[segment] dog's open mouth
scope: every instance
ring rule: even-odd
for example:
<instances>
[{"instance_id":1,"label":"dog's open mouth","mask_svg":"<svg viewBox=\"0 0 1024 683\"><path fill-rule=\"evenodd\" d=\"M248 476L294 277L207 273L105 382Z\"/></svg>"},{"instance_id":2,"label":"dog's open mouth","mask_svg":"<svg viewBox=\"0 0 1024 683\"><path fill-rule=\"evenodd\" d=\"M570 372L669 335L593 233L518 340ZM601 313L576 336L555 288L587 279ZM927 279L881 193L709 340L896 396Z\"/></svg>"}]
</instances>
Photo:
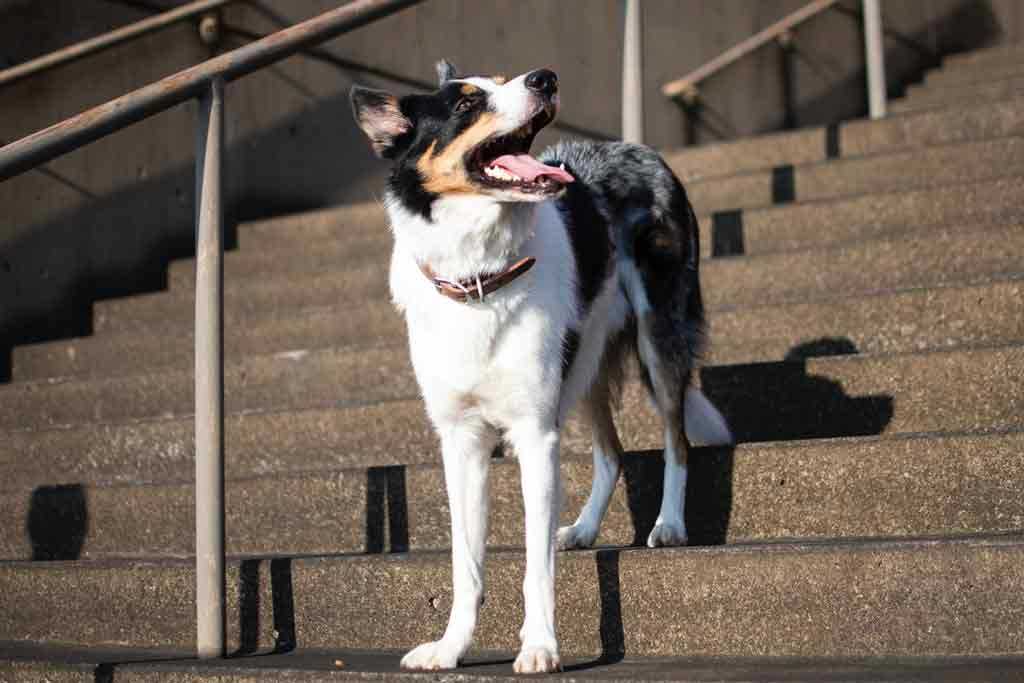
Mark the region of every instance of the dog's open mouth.
<instances>
[{"instance_id":1,"label":"dog's open mouth","mask_svg":"<svg viewBox=\"0 0 1024 683\"><path fill-rule=\"evenodd\" d=\"M557 167L545 165L530 155L529 151L536 134L554 119L553 114L546 109L542 109L524 126L506 135L488 140L480 145L471 153L469 165L470 171L475 180L485 186L504 189L512 189L522 192L544 194L560 191L564 185L574 181L573 176L566 171L563 164Z\"/></svg>"}]
</instances>

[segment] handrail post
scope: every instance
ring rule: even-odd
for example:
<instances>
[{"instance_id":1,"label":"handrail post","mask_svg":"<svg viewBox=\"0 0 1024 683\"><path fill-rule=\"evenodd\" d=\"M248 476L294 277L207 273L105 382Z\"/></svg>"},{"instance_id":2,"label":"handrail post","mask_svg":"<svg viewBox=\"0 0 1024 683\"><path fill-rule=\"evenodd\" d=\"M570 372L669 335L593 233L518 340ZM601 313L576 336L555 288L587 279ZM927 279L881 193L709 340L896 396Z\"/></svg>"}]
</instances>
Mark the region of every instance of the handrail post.
<instances>
[{"instance_id":1,"label":"handrail post","mask_svg":"<svg viewBox=\"0 0 1024 683\"><path fill-rule=\"evenodd\" d=\"M622 139L627 142L642 143L644 135L643 84L643 53L642 14L639 0L625 0L623 56L622 67Z\"/></svg>"},{"instance_id":2,"label":"handrail post","mask_svg":"<svg viewBox=\"0 0 1024 683\"><path fill-rule=\"evenodd\" d=\"M865 47L865 58L867 75L869 102L869 113L871 119L878 119L886 116L886 79L884 59L884 48L880 0L863 0L863 12Z\"/></svg>"},{"instance_id":3,"label":"handrail post","mask_svg":"<svg viewBox=\"0 0 1024 683\"><path fill-rule=\"evenodd\" d=\"M197 655L202 659L225 656L225 573L223 367L223 227L222 184L224 133L224 81L216 77L199 99L196 168L196 214L197 232L195 339L195 454Z\"/></svg>"}]
</instances>

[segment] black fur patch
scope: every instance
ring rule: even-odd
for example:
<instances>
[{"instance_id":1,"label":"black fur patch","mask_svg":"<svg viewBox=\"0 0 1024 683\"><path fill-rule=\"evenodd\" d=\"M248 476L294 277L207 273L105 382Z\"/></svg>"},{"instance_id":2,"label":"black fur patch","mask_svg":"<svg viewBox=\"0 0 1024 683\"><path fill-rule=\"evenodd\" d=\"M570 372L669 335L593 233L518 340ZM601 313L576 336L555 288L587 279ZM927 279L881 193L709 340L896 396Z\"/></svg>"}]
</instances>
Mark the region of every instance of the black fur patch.
<instances>
[{"instance_id":1,"label":"black fur patch","mask_svg":"<svg viewBox=\"0 0 1024 683\"><path fill-rule=\"evenodd\" d=\"M409 132L396 139L392 155L394 165L388 186L392 194L410 210L430 220L431 216L431 206L437 195L424 189L425 180L417 167L417 162L433 146L433 154L439 154L472 125L490 108L487 93L479 89L469 92L463 92L463 83L448 83L435 93L408 95L399 101L401 112L414 124Z\"/></svg>"},{"instance_id":2,"label":"black fur patch","mask_svg":"<svg viewBox=\"0 0 1024 683\"><path fill-rule=\"evenodd\" d=\"M582 315L586 314L599 293L604 282L610 274L611 268L612 246L607 219L599 211L590 187L582 183L573 183L568 185L564 194L557 202L570 239L576 262L578 297ZM566 162L568 173L575 175L575 170ZM548 163L556 166L561 160Z\"/></svg>"},{"instance_id":3,"label":"black fur patch","mask_svg":"<svg viewBox=\"0 0 1024 683\"><path fill-rule=\"evenodd\" d=\"M578 331L574 329L567 329L562 341L562 377L563 381L567 378L570 370L574 362L579 349L580 341L580 337Z\"/></svg>"}]
</instances>

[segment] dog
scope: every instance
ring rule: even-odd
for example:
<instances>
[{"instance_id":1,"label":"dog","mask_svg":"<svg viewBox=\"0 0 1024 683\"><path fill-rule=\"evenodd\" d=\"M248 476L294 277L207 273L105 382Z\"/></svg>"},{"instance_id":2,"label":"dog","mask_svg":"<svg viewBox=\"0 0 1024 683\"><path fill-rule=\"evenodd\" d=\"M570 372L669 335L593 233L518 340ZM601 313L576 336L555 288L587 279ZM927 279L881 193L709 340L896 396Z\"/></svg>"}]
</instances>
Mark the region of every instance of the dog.
<instances>
[{"instance_id":1,"label":"dog","mask_svg":"<svg viewBox=\"0 0 1024 683\"><path fill-rule=\"evenodd\" d=\"M562 668L555 631L555 551L587 547L594 543L619 474L622 449L613 421L611 404L619 391L624 363L635 357L643 381L664 423L664 492L659 515L646 543L651 547L684 545L687 538L683 515L689 444L727 444L733 440L724 418L689 381L706 338L699 275L698 224L682 185L656 152L642 145L565 140L536 158L529 154L535 135L554 120L559 108L558 79L553 71L541 68L511 79L460 74L445 60L438 63L439 90L400 98L383 91L354 86L349 94L355 118L379 156L393 163L384 201L394 238L389 280L393 301L406 319L412 365L430 418L440 439L450 511L454 601L443 637L412 649L401 661L403 669L455 668L471 643L484 593L484 558L488 527L488 465L502 434L518 455L526 526L525 613L514 670L520 673L552 672ZM594 476L591 494L575 523L559 530L559 430L576 403L592 427Z\"/></svg>"}]
</instances>

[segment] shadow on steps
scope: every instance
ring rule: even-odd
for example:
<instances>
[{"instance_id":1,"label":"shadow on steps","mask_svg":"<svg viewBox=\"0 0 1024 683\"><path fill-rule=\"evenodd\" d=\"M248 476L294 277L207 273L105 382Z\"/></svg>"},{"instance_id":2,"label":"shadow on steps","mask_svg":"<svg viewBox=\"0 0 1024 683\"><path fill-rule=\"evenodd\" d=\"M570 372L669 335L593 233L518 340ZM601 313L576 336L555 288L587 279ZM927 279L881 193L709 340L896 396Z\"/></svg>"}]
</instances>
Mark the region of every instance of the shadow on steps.
<instances>
[{"instance_id":1,"label":"shadow on steps","mask_svg":"<svg viewBox=\"0 0 1024 683\"><path fill-rule=\"evenodd\" d=\"M812 357L855 354L859 351L851 339L823 338L792 348L783 362L705 368L700 371L702 391L723 412L739 442L873 435L883 432L893 415L893 397L884 395L861 397L849 396L839 382L808 374L805 361ZM728 536L733 494L734 447L703 447L689 458L685 515L690 546L724 545ZM657 518L663 491L663 461L659 451L628 452L622 463L628 504L633 526L635 546L643 545ZM603 655L587 667L619 662L626 656L619 579L619 549L598 550L595 557L600 589L600 634ZM798 395L800 400L785 400Z\"/></svg>"}]
</instances>

